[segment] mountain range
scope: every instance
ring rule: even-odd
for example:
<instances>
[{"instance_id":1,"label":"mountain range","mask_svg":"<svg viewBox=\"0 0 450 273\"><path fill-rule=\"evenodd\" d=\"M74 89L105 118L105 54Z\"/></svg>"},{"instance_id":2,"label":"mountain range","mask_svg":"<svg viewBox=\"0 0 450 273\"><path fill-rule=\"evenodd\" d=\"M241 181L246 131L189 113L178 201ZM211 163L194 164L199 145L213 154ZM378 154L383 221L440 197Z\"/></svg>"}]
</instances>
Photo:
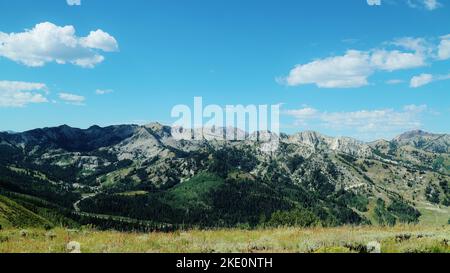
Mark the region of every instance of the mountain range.
<instances>
[{"instance_id":1,"label":"mountain range","mask_svg":"<svg viewBox=\"0 0 450 273\"><path fill-rule=\"evenodd\" d=\"M156 123L143 126L123 125L105 127L93 126L87 129L79 129L66 126L38 129L20 133L0 132L0 200L0 226L20 226L20 221L11 216L18 206L46 220L36 222L57 225L93 224L101 228L134 229L142 228L195 226L200 227L253 227L261 225L318 225L369 224L392 225L399 222L418 223L434 214L450 219L450 135L413 131L402 134L390 141L381 140L368 143L345 137L329 137L316 132L303 132L291 135L283 134L277 137L277 142L254 139L269 132L256 133L241 141L227 141L220 137L230 132L239 133L236 129L220 129L200 140L188 139L179 140L173 136L173 128Z\"/></svg>"}]
</instances>

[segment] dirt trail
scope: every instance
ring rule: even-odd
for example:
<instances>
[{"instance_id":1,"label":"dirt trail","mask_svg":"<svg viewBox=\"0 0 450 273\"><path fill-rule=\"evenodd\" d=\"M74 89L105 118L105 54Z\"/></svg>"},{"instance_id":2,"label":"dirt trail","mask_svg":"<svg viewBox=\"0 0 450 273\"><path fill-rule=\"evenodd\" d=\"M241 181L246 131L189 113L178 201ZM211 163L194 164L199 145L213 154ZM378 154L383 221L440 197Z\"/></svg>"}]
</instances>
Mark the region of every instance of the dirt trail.
<instances>
[{"instance_id":1,"label":"dirt trail","mask_svg":"<svg viewBox=\"0 0 450 273\"><path fill-rule=\"evenodd\" d=\"M83 196L80 200L76 201L73 205L73 207L75 211L75 212L80 213L81 211L80 207L79 206L80 203L85 200L96 196L99 193L90 193L92 194L87 194Z\"/></svg>"}]
</instances>

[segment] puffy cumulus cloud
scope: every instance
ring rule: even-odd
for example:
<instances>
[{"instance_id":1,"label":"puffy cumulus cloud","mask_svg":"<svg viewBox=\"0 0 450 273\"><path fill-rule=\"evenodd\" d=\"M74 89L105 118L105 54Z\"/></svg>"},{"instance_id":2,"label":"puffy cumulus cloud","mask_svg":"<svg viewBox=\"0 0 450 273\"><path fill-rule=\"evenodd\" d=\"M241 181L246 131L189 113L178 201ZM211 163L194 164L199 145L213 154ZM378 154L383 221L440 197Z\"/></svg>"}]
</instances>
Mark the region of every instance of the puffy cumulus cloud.
<instances>
[{"instance_id":1,"label":"puffy cumulus cloud","mask_svg":"<svg viewBox=\"0 0 450 273\"><path fill-rule=\"evenodd\" d=\"M413 88L418 88L426 85L436 81L441 81L450 79L450 74L446 75L440 75L424 74L420 74L422 75L415 76L411 78L410 83L410 87Z\"/></svg>"},{"instance_id":2,"label":"puffy cumulus cloud","mask_svg":"<svg viewBox=\"0 0 450 273\"><path fill-rule=\"evenodd\" d=\"M393 71L397 70L414 68L424 66L425 64L425 57L421 54L413 53L401 52L397 50L391 51L381 50L377 50L372 53L371 59L371 64L377 69L389 71Z\"/></svg>"},{"instance_id":3,"label":"puffy cumulus cloud","mask_svg":"<svg viewBox=\"0 0 450 273\"><path fill-rule=\"evenodd\" d=\"M39 67L51 62L55 62L59 64L71 63L75 65L87 68L92 68L103 61L104 57L99 52L101 51L110 52L118 50L118 43L111 35L101 30L93 31L86 37L76 37L74 26L67 26L61 27L49 22L45 22L36 25L34 28L18 33L9 33L0 32L0 56L7 58L30 67Z\"/></svg>"},{"instance_id":4,"label":"puffy cumulus cloud","mask_svg":"<svg viewBox=\"0 0 450 273\"><path fill-rule=\"evenodd\" d=\"M67 4L71 6L75 6L73 5L80 6L81 4L81 0L66 0Z\"/></svg>"},{"instance_id":5,"label":"puffy cumulus cloud","mask_svg":"<svg viewBox=\"0 0 450 273\"><path fill-rule=\"evenodd\" d=\"M38 103L43 103L48 102L46 96L48 93L46 85L42 83L36 83L13 81L0 81L0 107L23 107L29 104Z\"/></svg>"},{"instance_id":6,"label":"puffy cumulus cloud","mask_svg":"<svg viewBox=\"0 0 450 273\"><path fill-rule=\"evenodd\" d=\"M349 88L360 87L368 84L367 79L373 72L373 70L370 65L370 55L361 51L351 50L344 55L318 60L302 65L298 65L293 69L292 69L287 77L283 79L278 79L282 82L290 86L294 86L306 84L315 84L319 87L324 88Z\"/></svg>"},{"instance_id":7,"label":"puffy cumulus cloud","mask_svg":"<svg viewBox=\"0 0 450 273\"><path fill-rule=\"evenodd\" d=\"M78 105L84 105L85 99L85 97L83 96L78 95L70 93L59 93L58 96L61 100L69 104Z\"/></svg>"},{"instance_id":8,"label":"puffy cumulus cloud","mask_svg":"<svg viewBox=\"0 0 450 273\"><path fill-rule=\"evenodd\" d=\"M441 37L441 41L438 47L438 58L441 60L445 60L450 59L450 34Z\"/></svg>"},{"instance_id":9,"label":"puffy cumulus cloud","mask_svg":"<svg viewBox=\"0 0 450 273\"><path fill-rule=\"evenodd\" d=\"M391 71L414 68L420 67L426 65L426 59L433 53L433 46L424 39L420 38L405 37L403 38L394 40L394 41L386 43L389 46L393 46L401 48L409 52L403 52L399 50L381 50L377 49L372 52L372 64L377 68L381 70Z\"/></svg>"},{"instance_id":10,"label":"puffy cumulus cloud","mask_svg":"<svg viewBox=\"0 0 450 273\"><path fill-rule=\"evenodd\" d=\"M376 136L383 136L420 128L421 126L421 117L428 109L426 105L406 105L401 110L389 109L367 110L344 112L328 112L322 111L309 107L293 110L289 110L282 112L286 115L291 116L295 119L295 126L303 126L331 129L339 132L340 131L350 132L354 136L371 135L380 134Z\"/></svg>"},{"instance_id":11,"label":"puffy cumulus cloud","mask_svg":"<svg viewBox=\"0 0 450 273\"><path fill-rule=\"evenodd\" d=\"M367 0L367 4L370 6L380 6L381 4L381 0Z\"/></svg>"},{"instance_id":12,"label":"puffy cumulus cloud","mask_svg":"<svg viewBox=\"0 0 450 273\"><path fill-rule=\"evenodd\" d=\"M118 51L118 44L115 38L110 35L107 33L99 29L95 31L91 31L89 35L87 37L83 38L80 39L80 43L85 47L90 48L100 49L106 52L111 52Z\"/></svg>"},{"instance_id":13,"label":"puffy cumulus cloud","mask_svg":"<svg viewBox=\"0 0 450 273\"><path fill-rule=\"evenodd\" d=\"M292 69L287 77L278 79L279 82L291 86L295 86L307 84L314 84L320 88L354 88L368 85L368 77L378 70L394 71L396 70L413 68L425 65L425 60L422 55L413 53L403 53L399 51L395 51L377 50L371 53L351 50L344 55L318 60L302 65L298 65Z\"/></svg>"},{"instance_id":14,"label":"puffy cumulus cloud","mask_svg":"<svg viewBox=\"0 0 450 273\"><path fill-rule=\"evenodd\" d=\"M395 47L398 49L373 49L368 51L348 50L344 55L331 57L320 59L304 64L297 65L290 71L288 76L283 78L277 78L278 82L290 86L295 86L309 84L314 84L320 88L354 88L368 85L368 77L378 71L386 71L390 72L398 70L409 69L425 66L432 52L432 46L427 43L424 39L404 38L384 44L388 47Z\"/></svg>"}]
</instances>

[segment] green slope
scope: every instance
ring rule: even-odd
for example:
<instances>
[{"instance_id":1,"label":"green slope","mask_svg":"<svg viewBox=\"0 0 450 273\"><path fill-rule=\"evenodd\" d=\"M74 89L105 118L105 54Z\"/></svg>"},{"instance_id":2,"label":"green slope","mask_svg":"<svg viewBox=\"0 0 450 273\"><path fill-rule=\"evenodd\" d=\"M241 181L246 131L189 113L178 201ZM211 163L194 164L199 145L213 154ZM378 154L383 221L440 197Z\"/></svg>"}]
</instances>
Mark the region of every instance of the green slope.
<instances>
[{"instance_id":1,"label":"green slope","mask_svg":"<svg viewBox=\"0 0 450 273\"><path fill-rule=\"evenodd\" d=\"M210 192L219 189L224 183L223 179L214 175L206 173L198 175L187 181L178 185L171 189L166 193L164 197L165 201L169 203L175 207L186 207L186 205L194 205L207 206L207 197Z\"/></svg>"},{"instance_id":2,"label":"green slope","mask_svg":"<svg viewBox=\"0 0 450 273\"><path fill-rule=\"evenodd\" d=\"M216 174L204 172L170 189L132 196L120 194L111 195L105 194L100 194L84 200L80 204L81 210L85 212L122 216L143 220L150 220L163 223L169 223L177 225L187 225L203 227L219 227L254 226L267 223L275 212L282 211L293 211L297 209L306 210L318 217L323 225L335 225L349 223L359 223L363 220L345 204L332 202L326 197L321 198L314 193L293 184L281 181L255 181L242 173L234 178L224 178Z\"/></svg>"},{"instance_id":3,"label":"green slope","mask_svg":"<svg viewBox=\"0 0 450 273\"><path fill-rule=\"evenodd\" d=\"M51 222L40 216L20 205L14 201L4 196L0 195L0 224L2 228L11 227L21 228L28 227L48 227L53 226Z\"/></svg>"}]
</instances>

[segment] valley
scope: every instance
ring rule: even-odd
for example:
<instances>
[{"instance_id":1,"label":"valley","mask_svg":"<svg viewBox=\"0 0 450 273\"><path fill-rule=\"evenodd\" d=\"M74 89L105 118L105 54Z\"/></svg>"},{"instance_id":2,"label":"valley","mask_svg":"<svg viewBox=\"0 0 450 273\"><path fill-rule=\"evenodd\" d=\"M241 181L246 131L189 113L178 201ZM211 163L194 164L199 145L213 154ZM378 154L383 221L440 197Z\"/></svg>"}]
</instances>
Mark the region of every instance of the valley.
<instances>
[{"instance_id":1,"label":"valley","mask_svg":"<svg viewBox=\"0 0 450 273\"><path fill-rule=\"evenodd\" d=\"M125 125L105 127L93 126L84 130L66 126L38 129L21 133L0 133L0 195L4 198L0 216L2 227L28 227L31 223L13 218L11 211L28 211L40 219L35 221L37 227L54 227L63 226L77 228L84 225L91 225L101 230L140 231L223 228L274 228L284 226L300 227L358 225L393 226L399 224L447 225L450 218L450 136L419 131L408 132L390 141L383 140L367 143L346 137L332 138L313 132L303 132L292 135L281 134L276 149L266 149L272 144L261 138L266 132L249 135L244 141L226 141L219 137L227 129L220 129L213 136L200 140L178 140L172 136L172 128L156 123L143 126Z\"/></svg>"}]
</instances>

